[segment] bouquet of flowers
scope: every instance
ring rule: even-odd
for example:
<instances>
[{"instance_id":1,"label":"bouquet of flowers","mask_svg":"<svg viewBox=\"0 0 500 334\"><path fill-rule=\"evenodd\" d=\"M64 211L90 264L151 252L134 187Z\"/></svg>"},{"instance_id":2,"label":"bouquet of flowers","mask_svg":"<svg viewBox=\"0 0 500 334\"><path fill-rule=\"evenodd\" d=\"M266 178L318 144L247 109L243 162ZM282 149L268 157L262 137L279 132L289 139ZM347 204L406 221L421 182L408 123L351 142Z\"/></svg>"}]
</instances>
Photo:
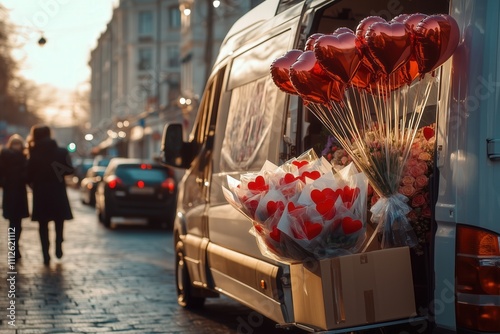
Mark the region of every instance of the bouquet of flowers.
<instances>
[{"instance_id":1,"label":"bouquet of flowers","mask_svg":"<svg viewBox=\"0 0 500 334\"><path fill-rule=\"evenodd\" d=\"M367 180L363 173L359 173L352 163L334 175L330 164L324 158L318 159L311 149L300 156L285 163L279 167L269 162L264 165L259 173L242 174L239 181L228 176L228 188L223 188L226 199L254 223L250 232L255 236L259 247L263 255L281 261L290 262L303 261L307 259L319 259L358 252L365 239L366 204Z\"/></svg>"},{"instance_id":2,"label":"bouquet of flowers","mask_svg":"<svg viewBox=\"0 0 500 334\"><path fill-rule=\"evenodd\" d=\"M276 85L285 92L299 95L310 110L334 136L359 169L366 174L373 188L380 198L371 209L371 220L378 225L375 234L382 232L382 247L417 246L417 238L406 215L411 211L407 197L399 192L400 185L413 142L432 87L436 82L436 71L451 56L458 45L460 32L456 21L449 15L402 14L390 21L375 16L367 17L360 22L355 32L347 28L339 28L331 34L316 34L309 37L304 51L294 50L275 60L271 66L271 75Z\"/></svg>"}]
</instances>

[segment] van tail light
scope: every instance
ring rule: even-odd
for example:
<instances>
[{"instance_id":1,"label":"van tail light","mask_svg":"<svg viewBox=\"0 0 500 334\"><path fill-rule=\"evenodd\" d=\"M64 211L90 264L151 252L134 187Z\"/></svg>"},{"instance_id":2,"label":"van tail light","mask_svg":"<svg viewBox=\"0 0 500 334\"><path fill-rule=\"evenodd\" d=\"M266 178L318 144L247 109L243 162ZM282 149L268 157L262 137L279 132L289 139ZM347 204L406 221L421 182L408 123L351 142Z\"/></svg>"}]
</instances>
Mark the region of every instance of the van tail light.
<instances>
[{"instance_id":1,"label":"van tail light","mask_svg":"<svg viewBox=\"0 0 500 334\"><path fill-rule=\"evenodd\" d=\"M119 178L115 176L113 176L108 179L107 184L110 189L115 189L123 184L122 180Z\"/></svg>"},{"instance_id":2,"label":"van tail light","mask_svg":"<svg viewBox=\"0 0 500 334\"><path fill-rule=\"evenodd\" d=\"M163 189L167 189L170 193L173 193L175 189L175 183L174 179L170 178L168 178L162 182L161 186Z\"/></svg>"},{"instance_id":3,"label":"van tail light","mask_svg":"<svg viewBox=\"0 0 500 334\"><path fill-rule=\"evenodd\" d=\"M500 332L500 235L489 231L462 225L458 225L457 230L456 261L456 318L458 327L485 332Z\"/></svg>"}]
</instances>

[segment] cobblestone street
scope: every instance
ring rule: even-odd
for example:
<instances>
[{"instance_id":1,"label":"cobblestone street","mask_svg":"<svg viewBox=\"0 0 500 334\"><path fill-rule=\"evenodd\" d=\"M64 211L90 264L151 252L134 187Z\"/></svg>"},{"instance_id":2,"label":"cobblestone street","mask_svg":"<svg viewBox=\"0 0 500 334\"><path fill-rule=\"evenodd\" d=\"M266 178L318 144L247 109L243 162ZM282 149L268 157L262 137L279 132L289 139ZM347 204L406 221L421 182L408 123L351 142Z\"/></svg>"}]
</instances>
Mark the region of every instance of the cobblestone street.
<instances>
[{"instance_id":1,"label":"cobblestone street","mask_svg":"<svg viewBox=\"0 0 500 334\"><path fill-rule=\"evenodd\" d=\"M15 265L15 275L10 275L7 260L7 238L8 222L1 218L0 223L1 238L0 265L1 286L0 305L0 333L108 333L112 332L125 333L277 333L285 331L274 328L275 324L243 306L226 298L208 300L204 309L198 312L187 311L177 305L176 299L171 232L138 225L119 225L109 231L99 224L93 208L80 204L77 190L68 189L75 220L65 222L65 241L63 245L64 256L59 261L54 254L54 230L51 224L51 264L44 267L38 233L38 225L25 218L20 243L22 258ZM15 276L15 298L9 297L10 283L7 278ZM11 301L15 301L15 313L8 310ZM14 319L8 317L12 313L15 317L15 327L8 324Z\"/></svg>"}]
</instances>

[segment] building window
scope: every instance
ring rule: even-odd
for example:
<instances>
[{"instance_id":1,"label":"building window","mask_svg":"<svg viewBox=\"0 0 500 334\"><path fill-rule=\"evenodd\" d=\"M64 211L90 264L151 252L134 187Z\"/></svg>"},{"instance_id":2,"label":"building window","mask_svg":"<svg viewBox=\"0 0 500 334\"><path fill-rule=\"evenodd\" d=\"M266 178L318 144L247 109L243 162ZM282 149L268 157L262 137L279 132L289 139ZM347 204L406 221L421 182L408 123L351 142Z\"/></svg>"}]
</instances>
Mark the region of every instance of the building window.
<instances>
[{"instance_id":1,"label":"building window","mask_svg":"<svg viewBox=\"0 0 500 334\"><path fill-rule=\"evenodd\" d=\"M167 53L168 61L167 59L168 65L167 63L168 67L179 67L180 65L180 55L179 48L176 46L168 46L167 49Z\"/></svg>"},{"instance_id":2,"label":"building window","mask_svg":"<svg viewBox=\"0 0 500 334\"><path fill-rule=\"evenodd\" d=\"M152 68L153 61L152 57L153 53L151 48L140 48L138 56L139 56L138 69L141 70L147 70Z\"/></svg>"},{"instance_id":3,"label":"building window","mask_svg":"<svg viewBox=\"0 0 500 334\"><path fill-rule=\"evenodd\" d=\"M169 7L168 12L169 10L169 27L173 29L179 29L181 25L181 20L180 11L178 7L179 6L171 6L173 7Z\"/></svg>"},{"instance_id":4,"label":"building window","mask_svg":"<svg viewBox=\"0 0 500 334\"><path fill-rule=\"evenodd\" d=\"M153 34L153 15L152 11L140 11L139 14L139 30L138 32L140 36L151 35Z\"/></svg>"}]
</instances>

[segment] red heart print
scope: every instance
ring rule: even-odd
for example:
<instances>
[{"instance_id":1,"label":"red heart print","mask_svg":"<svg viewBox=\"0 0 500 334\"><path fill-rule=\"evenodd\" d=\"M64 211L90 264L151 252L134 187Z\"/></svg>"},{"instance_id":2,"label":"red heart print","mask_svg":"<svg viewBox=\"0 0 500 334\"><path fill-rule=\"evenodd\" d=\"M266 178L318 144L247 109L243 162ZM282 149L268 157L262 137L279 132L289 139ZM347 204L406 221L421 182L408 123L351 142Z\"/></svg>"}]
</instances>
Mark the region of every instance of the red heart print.
<instances>
[{"instance_id":1,"label":"red heart print","mask_svg":"<svg viewBox=\"0 0 500 334\"><path fill-rule=\"evenodd\" d=\"M284 182L285 184L289 184L295 181L296 181L296 179L294 175L290 173L286 173L284 177Z\"/></svg>"},{"instance_id":2,"label":"red heart print","mask_svg":"<svg viewBox=\"0 0 500 334\"><path fill-rule=\"evenodd\" d=\"M250 181L248 184L248 189L252 191L266 191L270 188L269 187L265 182L265 180L263 176L260 175L256 177L255 181Z\"/></svg>"},{"instance_id":3,"label":"red heart print","mask_svg":"<svg viewBox=\"0 0 500 334\"><path fill-rule=\"evenodd\" d=\"M257 200L252 200L248 202L247 203L247 207L250 212L252 216L254 216L259 203Z\"/></svg>"},{"instance_id":4,"label":"red heart print","mask_svg":"<svg viewBox=\"0 0 500 334\"><path fill-rule=\"evenodd\" d=\"M254 226L256 230L259 234L262 234L263 232L263 227L259 224L255 224Z\"/></svg>"},{"instance_id":5,"label":"red heart print","mask_svg":"<svg viewBox=\"0 0 500 334\"><path fill-rule=\"evenodd\" d=\"M327 199L333 199L334 204L335 203L338 197L342 195L342 190L340 189L334 190L330 188L326 188L322 190L314 189L311 193L311 198L313 202L317 204L322 202L326 200Z\"/></svg>"},{"instance_id":6,"label":"red heart print","mask_svg":"<svg viewBox=\"0 0 500 334\"><path fill-rule=\"evenodd\" d=\"M297 166L298 170L299 169L304 166L308 164L308 161L304 160L300 161L296 160L291 163L296 166Z\"/></svg>"},{"instance_id":7,"label":"red heart print","mask_svg":"<svg viewBox=\"0 0 500 334\"><path fill-rule=\"evenodd\" d=\"M424 127L422 131L424 136L426 140L430 140L435 134L434 130L430 127Z\"/></svg>"},{"instance_id":8,"label":"red heart print","mask_svg":"<svg viewBox=\"0 0 500 334\"><path fill-rule=\"evenodd\" d=\"M281 231L276 227L278 226L273 226L272 230L269 235L270 235L271 238L277 242L280 242L281 235Z\"/></svg>"},{"instance_id":9,"label":"red heart print","mask_svg":"<svg viewBox=\"0 0 500 334\"><path fill-rule=\"evenodd\" d=\"M313 202L317 204L323 202L326 198L326 197L323 191L317 190L319 189L315 189L311 191L311 198Z\"/></svg>"},{"instance_id":10,"label":"red heart print","mask_svg":"<svg viewBox=\"0 0 500 334\"><path fill-rule=\"evenodd\" d=\"M309 172L310 171L305 171L305 172L301 174L298 178L299 179L303 182L305 183L305 181L306 177L310 179L315 180L322 176L321 175L319 171L315 171Z\"/></svg>"},{"instance_id":11,"label":"red heart print","mask_svg":"<svg viewBox=\"0 0 500 334\"><path fill-rule=\"evenodd\" d=\"M346 203L350 204L349 207L357 198L360 192L360 190L358 187L354 188L350 188L349 186L345 186L342 193L342 200L345 204Z\"/></svg>"},{"instance_id":12,"label":"red heart print","mask_svg":"<svg viewBox=\"0 0 500 334\"><path fill-rule=\"evenodd\" d=\"M279 211L283 211L285 206L284 207L284 203L281 201L269 201L267 204L267 211L269 216L273 215L275 213L279 210Z\"/></svg>"},{"instance_id":13,"label":"red heart print","mask_svg":"<svg viewBox=\"0 0 500 334\"><path fill-rule=\"evenodd\" d=\"M335 200L331 198L327 198L326 200L316 205L316 210L323 216L325 220L328 220L333 219L336 213L335 202Z\"/></svg>"},{"instance_id":14,"label":"red heart print","mask_svg":"<svg viewBox=\"0 0 500 334\"><path fill-rule=\"evenodd\" d=\"M359 220L355 220L350 217L344 217L341 224L344 234L348 235L354 233L358 231L362 228L362 222Z\"/></svg>"},{"instance_id":15,"label":"red heart print","mask_svg":"<svg viewBox=\"0 0 500 334\"><path fill-rule=\"evenodd\" d=\"M321 233L323 227L322 224L318 223L310 222L311 221L306 221L304 224L304 231L308 240L310 240L312 239Z\"/></svg>"},{"instance_id":16,"label":"red heart print","mask_svg":"<svg viewBox=\"0 0 500 334\"><path fill-rule=\"evenodd\" d=\"M296 205L292 202L289 202L288 205L288 211L291 212L296 210L299 209L303 208L305 206L299 206L301 205L295 206Z\"/></svg>"}]
</instances>

